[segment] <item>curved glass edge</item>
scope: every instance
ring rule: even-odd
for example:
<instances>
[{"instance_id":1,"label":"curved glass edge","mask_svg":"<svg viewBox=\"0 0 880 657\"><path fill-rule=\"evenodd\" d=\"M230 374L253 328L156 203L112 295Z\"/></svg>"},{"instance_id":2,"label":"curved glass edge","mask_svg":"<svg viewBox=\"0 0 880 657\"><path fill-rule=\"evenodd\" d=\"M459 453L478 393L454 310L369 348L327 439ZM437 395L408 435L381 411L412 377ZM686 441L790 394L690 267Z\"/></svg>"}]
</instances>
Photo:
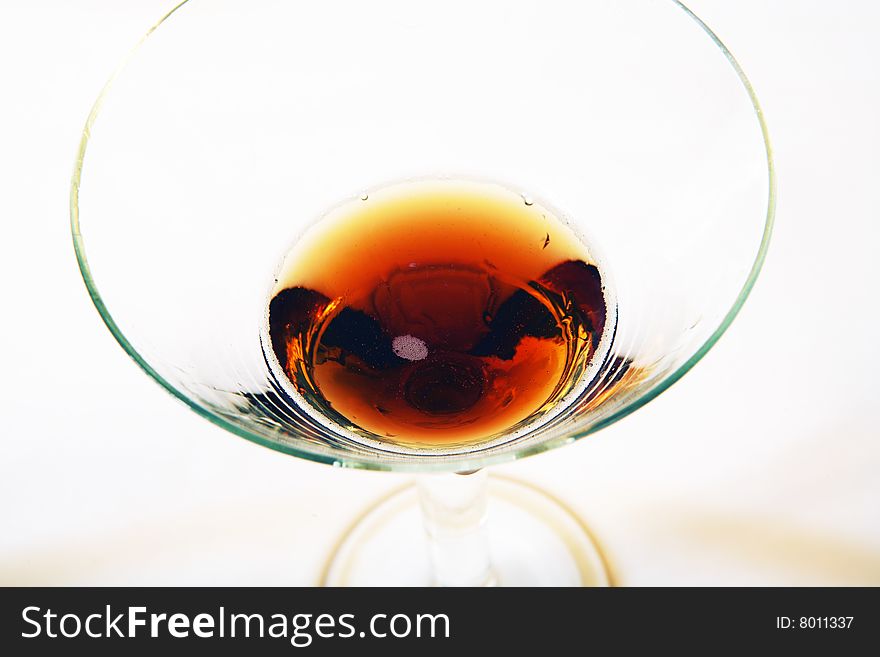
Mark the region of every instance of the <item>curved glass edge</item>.
<instances>
[{"instance_id":1,"label":"curved glass edge","mask_svg":"<svg viewBox=\"0 0 880 657\"><path fill-rule=\"evenodd\" d=\"M74 248L79 268L93 304L113 337L138 366L169 393L205 419L233 434L262 446L297 457L338 467L369 470L422 472L435 471L466 471L532 456L581 439L615 423L654 399L667 390L699 362L726 331L738 314L754 286L767 254L775 217L776 197L776 177L768 129L755 91L739 63L718 36L680 0L671 0L709 36L732 66L749 96L762 132L768 167L768 203L763 234L754 262L736 300L717 328L686 362L639 398L581 432L547 440L521 450L473 457L466 454L448 457L415 457L412 462L383 460L380 456L368 459L361 456L357 461L344 461L329 454L298 448L266 438L235 424L191 399L158 373L138 352L121 331L103 301L91 273L80 228L79 193L83 165L92 127L114 82L146 39L162 24L190 0L184 0L169 11L140 39L106 82L87 117L79 145L71 183L70 202L70 222Z\"/></svg>"},{"instance_id":2,"label":"curved glass edge","mask_svg":"<svg viewBox=\"0 0 880 657\"><path fill-rule=\"evenodd\" d=\"M716 329L688 360L677 369L642 396L597 423L581 434L574 434L571 438L578 439L604 428L624 417L651 401L667 390L704 357L726 331L739 313L755 284L765 261L775 221L776 195L776 176L769 133L759 101L752 85L739 63L719 37L697 16L679 0L670 0L687 14L712 40L719 48L735 71L748 94L760 126L764 143L768 170L768 202L763 233L756 257L741 289L731 308Z\"/></svg>"}]
</instances>

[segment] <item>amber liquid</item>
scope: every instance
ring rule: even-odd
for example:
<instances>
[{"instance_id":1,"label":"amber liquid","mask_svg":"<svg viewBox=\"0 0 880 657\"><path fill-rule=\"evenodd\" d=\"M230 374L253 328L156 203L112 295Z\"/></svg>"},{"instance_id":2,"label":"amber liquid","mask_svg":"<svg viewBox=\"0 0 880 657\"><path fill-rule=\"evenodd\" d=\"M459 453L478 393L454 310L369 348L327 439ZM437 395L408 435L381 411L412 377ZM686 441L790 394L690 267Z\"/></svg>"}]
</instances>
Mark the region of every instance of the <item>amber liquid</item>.
<instances>
[{"instance_id":1,"label":"amber liquid","mask_svg":"<svg viewBox=\"0 0 880 657\"><path fill-rule=\"evenodd\" d=\"M295 244L278 271L268 310L269 359L299 394L319 414L358 436L406 447L467 445L510 435L548 413L576 387L596 355L610 315L603 276L585 243L548 209L498 185L472 182L430 181L389 186L339 206L313 225Z\"/></svg>"}]
</instances>

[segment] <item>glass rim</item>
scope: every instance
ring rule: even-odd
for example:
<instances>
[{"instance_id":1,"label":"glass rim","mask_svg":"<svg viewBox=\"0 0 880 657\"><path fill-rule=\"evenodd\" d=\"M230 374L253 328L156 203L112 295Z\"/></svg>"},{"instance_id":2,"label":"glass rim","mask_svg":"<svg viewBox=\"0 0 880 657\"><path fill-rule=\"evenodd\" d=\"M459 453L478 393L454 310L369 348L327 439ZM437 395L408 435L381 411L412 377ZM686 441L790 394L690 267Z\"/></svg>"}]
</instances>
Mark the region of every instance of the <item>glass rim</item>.
<instances>
[{"instance_id":1,"label":"glass rim","mask_svg":"<svg viewBox=\"0 0 880 657\"><path fill-rule=\"evenodd\" d=\"M345 468L387 471L466 471L515 460L554 449L592 434L620 420L651 401L667 390L693 368L718 341L739 313L754 286L766 258L775 219L776 195L776 177L768 129L754 88L737 60L720 39L703 21L680 0L670 0L701 28L720 50L734 70L748 95L760 127L766 155L768 190L767 206L763 231L756 255L745 281L731 307L716 328L686 361L640 396L583 430L550 438L535 444L527 444L521 449L502 450L497 453L482 454L478 452L446 456L420 455L409 460L383 460L381 456L359 454L350 459L273 440L234 423L192 398L161 375L138 351L122 332L102 299L90 269L80 228L79 191L84 161L93 125L114 82L152 33L190 0L182 0L152 26L123 59L102 88L87 117L78 147L70 190L70 224L75 254L80 272L94 306L115 340L140 368L169 393L205 419L233 434L262 446L303 459Z\"/></svg>"}]
</instances>

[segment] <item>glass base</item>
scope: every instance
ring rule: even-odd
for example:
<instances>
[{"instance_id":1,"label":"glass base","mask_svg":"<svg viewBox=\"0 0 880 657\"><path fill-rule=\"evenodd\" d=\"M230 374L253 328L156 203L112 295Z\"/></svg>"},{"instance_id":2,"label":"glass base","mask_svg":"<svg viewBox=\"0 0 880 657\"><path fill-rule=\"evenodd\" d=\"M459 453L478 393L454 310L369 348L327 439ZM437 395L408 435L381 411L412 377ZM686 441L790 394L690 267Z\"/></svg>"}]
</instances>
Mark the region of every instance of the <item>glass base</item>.
<instances>
[{"instance_id":1,"label":"glass base","mask_svg":"<svg viewBox=\"0 0 880 657\"><path fill-rule=\"evenodd\" d=\"M558 500L530 484L494 475L489 478L488 535L495 586L610 586L610 576L602 555L586 526ZM415 485L409 485L381 499L364 513L347 531L329 558L320 582L324 586L429 586L434 584L425 533Z\"/></svg>"}]
</instances>

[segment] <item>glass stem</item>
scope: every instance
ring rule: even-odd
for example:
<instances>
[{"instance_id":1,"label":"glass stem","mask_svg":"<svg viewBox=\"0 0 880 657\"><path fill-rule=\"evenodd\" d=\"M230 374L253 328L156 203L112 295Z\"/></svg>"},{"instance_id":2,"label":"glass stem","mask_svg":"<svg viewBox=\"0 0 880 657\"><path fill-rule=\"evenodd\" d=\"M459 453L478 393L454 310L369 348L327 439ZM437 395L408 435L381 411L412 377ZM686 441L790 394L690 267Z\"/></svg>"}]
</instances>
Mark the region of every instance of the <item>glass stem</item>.
<instances>
[{"instance_id":1,"label":"glass stem","mask_svg":"<svg viewBox=\"0 0 880 657\"><path fill-rule=\"evenodd\" d=\"M490 562L488 538L486 530L487 512L487 474L484 469L470 473L422 475L418 480L419 499L428 540L435 581L438 586L488 586L495 582Z\"/></svg>"}]
</instances>

